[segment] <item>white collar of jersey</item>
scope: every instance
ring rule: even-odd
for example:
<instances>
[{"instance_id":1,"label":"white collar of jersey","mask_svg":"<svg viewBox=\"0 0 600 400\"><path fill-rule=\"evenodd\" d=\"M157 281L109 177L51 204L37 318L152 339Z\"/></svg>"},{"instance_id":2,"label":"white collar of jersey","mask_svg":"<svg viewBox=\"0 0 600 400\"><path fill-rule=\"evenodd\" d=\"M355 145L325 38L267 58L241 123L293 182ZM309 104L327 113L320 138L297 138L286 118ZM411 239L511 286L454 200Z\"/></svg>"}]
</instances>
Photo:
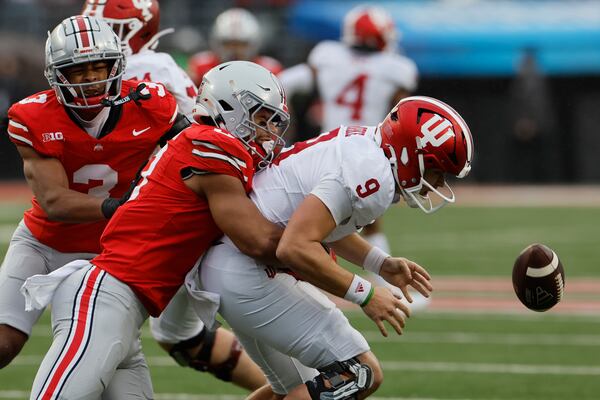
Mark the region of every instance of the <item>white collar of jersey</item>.
<instances>
[{"instance_id":1,"label":"white collar of jersey","mask_svg":"<svg viewBox=\"0 0 600 400\"><path fill-rule=\"evenodd\" d=\"M90 135L97 138L109 116L110 112L110 107L105 107L91 120L87 121L83 119L75 112L71 110L72 113L77 120L81 125L84 130Z\"/></svg>"}]
</instances>

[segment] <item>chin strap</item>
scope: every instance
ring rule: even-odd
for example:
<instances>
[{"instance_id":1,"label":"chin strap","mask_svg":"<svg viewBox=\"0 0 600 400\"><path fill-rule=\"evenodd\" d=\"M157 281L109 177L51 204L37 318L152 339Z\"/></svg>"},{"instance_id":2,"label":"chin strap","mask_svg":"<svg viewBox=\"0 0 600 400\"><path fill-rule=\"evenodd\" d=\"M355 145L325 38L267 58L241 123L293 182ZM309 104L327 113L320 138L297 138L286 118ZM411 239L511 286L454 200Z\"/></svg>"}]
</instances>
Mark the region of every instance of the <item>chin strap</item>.
<instances>
[{"instance_id":1,"label":"chin strap","mask_svg":"<svg viewBox=\"0 0 600 400\"><path fill-rule=\"evenodd\" d=\"M106 107L112 107L121 105L131 101L135 101L138 105L140 101L150 99L151 95L149 91L146 93L141 93L146 87L145 83L141 83L135 88L130 88L129 93L125 97L114 99L115 100L105 99L101 100L102 105Z\"/></svg>"}]
</instances>

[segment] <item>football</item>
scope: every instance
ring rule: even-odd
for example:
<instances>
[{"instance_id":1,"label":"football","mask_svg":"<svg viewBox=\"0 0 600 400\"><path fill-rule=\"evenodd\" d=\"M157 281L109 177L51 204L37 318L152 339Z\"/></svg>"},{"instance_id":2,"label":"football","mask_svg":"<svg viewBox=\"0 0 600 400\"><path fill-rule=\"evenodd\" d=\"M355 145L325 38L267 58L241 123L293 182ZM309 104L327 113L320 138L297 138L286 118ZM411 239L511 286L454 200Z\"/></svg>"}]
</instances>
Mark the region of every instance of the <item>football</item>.
<instances>
[{"instance_id":1,"label":"football","mask_svg":"<svg viewBox=\"0 0 600 400\"><path fill-rule=\"evenodd\" d=\"M542 244L532 244L525 248L516 259L513 268L512 277L513 287L516 294L520 301L529 309L540 312L548 310L557 304L563 296L564 286L565 280L563 267L556 253L548 247Z\"/></svg>"}]
</instances>

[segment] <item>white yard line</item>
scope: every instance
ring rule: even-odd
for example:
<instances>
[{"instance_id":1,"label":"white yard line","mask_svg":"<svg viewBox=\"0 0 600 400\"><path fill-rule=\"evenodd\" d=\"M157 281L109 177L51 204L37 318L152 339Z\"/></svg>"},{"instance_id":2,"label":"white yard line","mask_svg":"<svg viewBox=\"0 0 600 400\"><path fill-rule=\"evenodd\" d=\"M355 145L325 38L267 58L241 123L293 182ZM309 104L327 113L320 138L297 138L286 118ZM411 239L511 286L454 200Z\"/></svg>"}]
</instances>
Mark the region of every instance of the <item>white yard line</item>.
<instances>
[{"instance_id":1,"label":"white yard line","mask_svg":"<svg viewBox=\"0 0 600 400\"><path fill-rule=\"evenodd\" d=\"M576 346L591 347L600 346L600 335L588 334L533 334L510 333L497 334L462 332L424 332L412 331L400 336L392 334L386 338L381 335L379 331L371 330L360 331L370 343L435 343L458 344L488 344L505 345L570 346ZM39 324L33 332L31 336L38 337L50 337L51 333L51 326L46 324L43 325ZM144 327L142 330L142 337L147 338L152 337L148 328Z\"/></svg>"},{"instance_id":2,"label":"white yard line","mask_svg":"<svg viewBox=\"0 0 600 400\"><path fill-rule=\"evenodd\" d=\"M383 369L389 371L415 371L438 372L456 372L479 373L507 374L528 375L562 375L585 376L600 376L600 366L590 365L553 365L482 363L438 362L439 361L423 362L401 361L382 361ZM150 367L179 367L171 357L167 356L146 357ZM18 356L10 365L27 366L38 366L41 362L43 356Z\"/></svg>"},{"instance_id":3,"label":"white yard line","mask_svg":"<svg viewBox=\"0 0 600 400\"><path fill-rule=\"evenodd\" d=\"M215 394L202 394L180 393L156 393L154 398L157 400L241 400L245 398L245 396L226 394L219 395ZM0 390L0 399L29 399L29 392L13 390ZM427 397L428 398L420 397L369 397L374 400L475 400L466 398L460 399L454 398L450 399ZM484 400L492 400L494 399L488 398Z\"/></svg>"}]
</instances>

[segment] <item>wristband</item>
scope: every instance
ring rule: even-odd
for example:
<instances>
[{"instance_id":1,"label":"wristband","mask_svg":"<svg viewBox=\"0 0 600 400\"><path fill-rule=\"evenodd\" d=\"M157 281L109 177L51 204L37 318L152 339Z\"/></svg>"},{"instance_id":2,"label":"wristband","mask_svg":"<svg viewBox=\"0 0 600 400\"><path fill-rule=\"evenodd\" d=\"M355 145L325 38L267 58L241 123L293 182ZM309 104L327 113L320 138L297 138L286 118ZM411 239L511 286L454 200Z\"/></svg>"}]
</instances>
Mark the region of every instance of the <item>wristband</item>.
<instances>
[{"instance_id":1,"label":"wristband","mask_svg":"<svg viewBox=\"0 0 600 400\"><path fill-rule=\"evenodd\" d=\"M373 292L372 284L367 280L355 274L351 284L343 298L361 306L366 305L372 296L372 290Z\"/></svg>"},{"instance_id":2,"label":"wristband","mask_svg":"<svg viewBox=\"0 0 600 400\"><path fill-rule=\"evenodd\" d=\"M379 248L375 246L373 246L368 253L363 262L363 268L368 271L372 272L379 275L382 266L386 258L391 256Z\"/></svg>"},{"instance_id":3,"label":"wristband","mask_svg":"<svg viewBox=\"0 0 600 400\"><path fill-rule=\"evenodd\" d=\"M105 199L104 200L101 205L101 209L102 213L106 219L110 219L120 205L120 203L119 199L111 198L110 197Z\"/></svg>"}]
</instances>

